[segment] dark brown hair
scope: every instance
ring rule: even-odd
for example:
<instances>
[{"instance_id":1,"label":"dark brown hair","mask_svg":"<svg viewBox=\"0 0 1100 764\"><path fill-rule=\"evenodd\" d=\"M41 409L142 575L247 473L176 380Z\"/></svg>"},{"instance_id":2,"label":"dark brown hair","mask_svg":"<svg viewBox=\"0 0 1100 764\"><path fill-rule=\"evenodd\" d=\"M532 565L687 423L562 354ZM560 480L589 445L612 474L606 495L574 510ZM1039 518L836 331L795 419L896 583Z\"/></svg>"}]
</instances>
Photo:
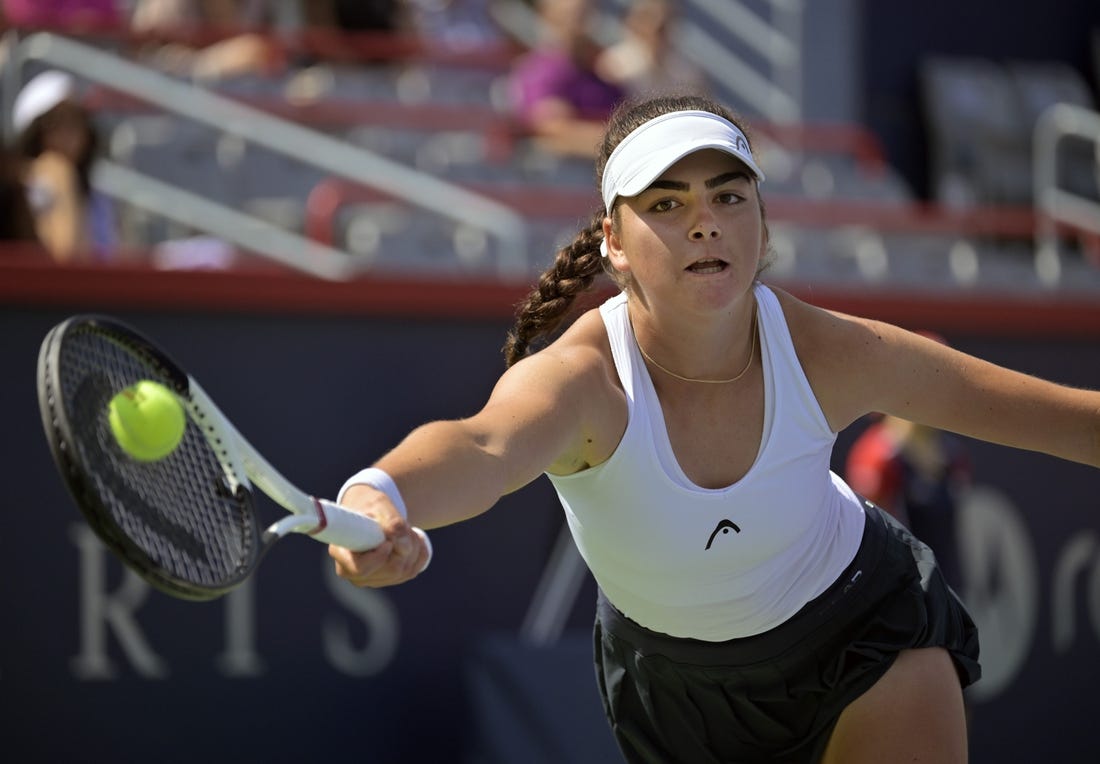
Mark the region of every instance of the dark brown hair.
<instances>
[{"instance_id":1,"label":"dark brown hair","mask_svg":"<svg viewBox=\"0 0 1100 764\"><path fill-rule=\"evenodd\" d=\"M64 100L33 120L17 139L17 148L20 154L27 159L35 159L47 149L46 137L49 132L62 125L73 124L86 135L84 151L80 157L75 158L75 167L80 188L85 197L90 191L90 172L99 148L98 134L90 112L75 101Z\"/></svg>"},{"instance_id":2,"label":"dark brown hair","mask_svg":"<svg viewBox=\"0 0 1100 764\"><path fill-rule=\"evenodd\" d=\"M28 202L27 191L22 181L22 162L15 152L6 148L0 148L0 242L13 241L37 242L34 217Z\"/></svg>"},{"instance_id":3,"label":"dark brown hair","mask_svg":"<svg viewBox=\"0 0 1100 764\"><path fill-rule=\"evenodd\" d=\"M594 212L589 223L572 242L557 253L553 265L544 272L517 312L517 318L504 347L506 366L512 365L533 351L532 346L538 340L546 340L567 318L578 295L591 289L598 275L605 274L621 288L627 287L623 278L599 252L603 237L602 227L606 213L602 207ZM748 135L745 125L730 111L710 98L697 95L672 96L666 95L643 100L628 100L621 103L612 113L595 162L597 188L601 188L604 169L615 147L630 133L648 121L667 113L690 110L706 111L723 117L735 124ZM613 224L617 223L617 207L611 211Z\"/></svg>"}]
</instances>

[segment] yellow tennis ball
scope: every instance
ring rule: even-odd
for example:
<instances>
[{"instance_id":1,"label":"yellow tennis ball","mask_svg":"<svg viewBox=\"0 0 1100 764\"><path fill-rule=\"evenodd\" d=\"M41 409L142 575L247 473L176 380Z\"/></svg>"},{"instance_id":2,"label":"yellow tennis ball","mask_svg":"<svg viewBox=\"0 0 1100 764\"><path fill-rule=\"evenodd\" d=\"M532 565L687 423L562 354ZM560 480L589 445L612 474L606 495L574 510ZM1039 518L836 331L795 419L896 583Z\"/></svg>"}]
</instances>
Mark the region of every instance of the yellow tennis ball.
<instances>
[{"instance_id":1,"label":"yellow tennis ball","mask_svg":"<svg viewBox=\"0 0 1100 764\"><path fill-rule=\"evenodd\" d=\"M176 396L166 386L150 380L143 380L113 396L109 406L109 422L112 433L122 450L136 460L144 462L156 461L169 455L181 443L186 427L186 416Z\"/></svg>"}]
</instances>

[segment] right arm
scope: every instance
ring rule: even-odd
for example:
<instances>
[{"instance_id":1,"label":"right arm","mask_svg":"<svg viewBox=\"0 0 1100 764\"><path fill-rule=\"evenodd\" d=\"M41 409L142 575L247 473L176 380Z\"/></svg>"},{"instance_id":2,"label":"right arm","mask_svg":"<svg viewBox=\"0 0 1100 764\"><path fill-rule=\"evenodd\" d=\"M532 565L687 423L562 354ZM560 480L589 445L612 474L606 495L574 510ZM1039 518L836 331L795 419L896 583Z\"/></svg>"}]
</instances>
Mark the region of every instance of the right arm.
<instances>
[{"instance_id":1,"label":"right arm","mask_svg":"<svg viewBox=\"0 0 1100 764\"><path fill-rule=\"evenodd\" d=\"M403 521L385 494L368 486L349 487L340 503L375 518L385 530L388 540L371 552L355 553L336 547L330 549L340 575L359 585L382 586L401 582L415 575L426 559L422 542L409 532L409 525L431 529L471 518L491 508L504 495L520 488L547 471L565 475L602 460L608 441L616 436L607 425L608 398L617 392L609 381L604 354L591 344L559 341L516 364L502 375L485 406L469 419L436 421L417 428L375 464L394 479L408 510L408 519Z\"/></svg>"}]
</instances>

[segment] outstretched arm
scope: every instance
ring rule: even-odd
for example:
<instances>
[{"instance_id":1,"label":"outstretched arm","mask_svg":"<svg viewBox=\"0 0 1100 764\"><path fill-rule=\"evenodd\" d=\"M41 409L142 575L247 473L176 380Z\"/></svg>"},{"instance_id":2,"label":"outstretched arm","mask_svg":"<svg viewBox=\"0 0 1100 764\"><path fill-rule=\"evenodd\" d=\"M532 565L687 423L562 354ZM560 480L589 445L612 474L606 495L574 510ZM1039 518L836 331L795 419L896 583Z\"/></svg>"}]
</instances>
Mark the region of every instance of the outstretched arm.
<instances>
[{"instance_id":1,"label":"outstretched arm","mask_svg":"<svg viewBox=\"0 0 1100 764\"><path fill-rule=\"evenodd\" d=\"M600 354L588 347L551 347L513 366L500 379L485 406L473 417L451 421L436 421L417 428L374 465L391 475L408 510L408 518L402 518L388 495L367 485L349 487L340 503L378 519L387 535L387 542L371 552L357 553L334 547L330 549L340 575L359 585L378 586L400 583L414 576L425 563L426 552L420 539L409 532L410 524L429 529L465 520L486 511L503 496L531 482L545 471L568 472L589 461L588 446L597 439L588 435L596 420L590 413L601 383L607 385Z\"/></svg>"},{"instance_id":2,"label":"outstretched arm","mask_svg":"<svg viewBox=\"0 0 1100 764\"><path fill-rule=\"evenodd\" d=\"M993 443L1050 454L1065 459L1100 467L1100 391L1073 388L1007 369L882 322L821 311L787 296L784 300L799 356L831 426L838 431L864 414L877 411Z\"/></svg>"}]
</instances>

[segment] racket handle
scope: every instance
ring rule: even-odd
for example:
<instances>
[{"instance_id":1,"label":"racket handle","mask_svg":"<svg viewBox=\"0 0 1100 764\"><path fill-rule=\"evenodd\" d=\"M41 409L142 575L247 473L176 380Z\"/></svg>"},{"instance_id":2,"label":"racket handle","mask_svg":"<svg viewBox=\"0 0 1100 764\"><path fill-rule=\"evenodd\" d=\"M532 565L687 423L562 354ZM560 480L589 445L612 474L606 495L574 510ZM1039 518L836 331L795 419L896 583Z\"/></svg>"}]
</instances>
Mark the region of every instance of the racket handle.
<instances>
[{"instance_id":1,"label":"racket handle","mask_svg":"<svg viewBox=\"0 0 1100 764\"><path fill-rule=\"evenodd\" d=\"M375 548L385 541L385 536L380 526L371 518L324 499L315 499L319 507L319 511L326 519L326 526L318 532L311 533L312 538L319 541L344 547L356 551L365 551ZM423 572L430 564L433 554L433 548L427 533L418 527L411 528L424 542L428 552L428 558L418 572Z\"/></svg>"},{"instance_id":2,"label":"racket handle","mask_svg":"<svg viewBox=\"0 0 1100 764\"><path fill-rule=\"evenodd\" d=\"M316 499L319 513L325 520L324 528L310 534L317 541L347 548L353 551L366 551L374 548L385 542L385 535L378 523L369 517L349 510L328 500Z\"/></svg>"}]
</instances>

